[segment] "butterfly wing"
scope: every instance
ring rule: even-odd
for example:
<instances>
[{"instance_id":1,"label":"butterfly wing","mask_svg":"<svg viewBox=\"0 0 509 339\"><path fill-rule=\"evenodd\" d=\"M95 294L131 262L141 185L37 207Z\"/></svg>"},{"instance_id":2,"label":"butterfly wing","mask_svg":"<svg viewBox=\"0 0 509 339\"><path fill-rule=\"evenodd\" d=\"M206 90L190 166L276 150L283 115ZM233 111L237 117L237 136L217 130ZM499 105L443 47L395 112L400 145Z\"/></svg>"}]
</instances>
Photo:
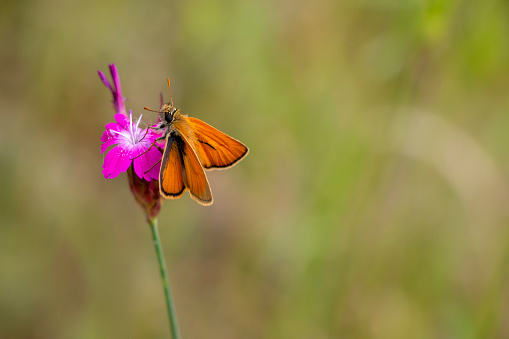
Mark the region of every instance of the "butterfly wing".
<instances>
[{"instance_id":1,"label":"butterfly wing","mask_svg":"<svg viewBox=\"0 0 509 339\"><path fill-rule=\"evenodd\" d=\"M160 193L164 198L171 199L177 199L181 197L185 189L183 174L182 161L177 142L173 136L169 135L166 140L166 145L162 160L159 179L160 187Z\"/></svg>"},{"instance_id":2,"label":"butterfly wing","mask_svg":"<svg viewBox=\"0 0 509 339\"><path fill-rule=\"evenodd\" d=\"M186 117L187 124L190 130L194 132L194 138L190 138L193 147L204 169L224 169L232 166L245 157L248 152L248 148L240 142L200 120L192 117Z\"/></svg>"},{"instance_id":3,"label":"butterfly wing","mask_svg":"<svg viewBox=\"0 0 509 339\"><path fill-rule=\"evenodd\" d=\"M185 185L189 190L192 198L202 205L208 205L212 204L213 200L209 184L203 168L195 152L185 137L181 135L176 136L176 140L182 159L184 177L183 178Z\"/></svg>"},{"instance_id":4,"label":"butterfly wing","mask_svg":"<svg viewBox=\"0 0 509 339\"><path fill-rule=\"evenodd\" d=\"M202 205L208 205L212 204L213 200L209 184L203 168L194 151L185 137L179 134L167 136L167 147L163 157L160 174L160 191L162 196L171 199L177 199L181 197L186 188L188 189L192 198Z\"/></svg>"}]
</instances>

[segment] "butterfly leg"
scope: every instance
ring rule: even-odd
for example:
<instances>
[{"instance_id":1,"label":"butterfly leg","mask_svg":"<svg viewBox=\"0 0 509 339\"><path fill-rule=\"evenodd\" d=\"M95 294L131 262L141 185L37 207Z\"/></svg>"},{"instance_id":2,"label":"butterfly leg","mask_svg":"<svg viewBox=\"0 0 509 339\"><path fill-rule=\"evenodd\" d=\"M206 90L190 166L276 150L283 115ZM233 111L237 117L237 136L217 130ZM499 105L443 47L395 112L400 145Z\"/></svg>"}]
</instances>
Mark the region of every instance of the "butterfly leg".
<instances>
[{"instance_id":1,"label":"butterfly leg","mask_svg":"<svg viewBox=\"0 0 509 339\"><path fill-rule=\"evenodd\" d=\"M151 126L148 126L148 129L151 129L156 131L156 133L160 133L164 131L166 128L167 127L162 124L159 124L161 125L155 127Z\"/></svg>"},{"instance_id":2,"label":"butterfly leg","mask_svg":"<svg viewBox=\"0 0 509 339\"><path fill-rule=\"evenodd\" d=\"M161 163L161 160L158 161L152 165L147 171L143 172L146 173L153 169L157 164Z\"/></svg>"},{"instance_id":3,"label":"butterfly leg","mask_svg":"<svg viewBox=\"0 0 509 339\"><path fill-rule=\"evenodd\" d=\"M164 138L158 138L154 140L154 141L148 149L142 153L135 157L130 160L133 160L145 154L146 153L154 146L161 151L162 154L164 151L161 147L156 144L157 140L158 141L164 140Z\"/></svg>"},{"instance_id":4,"label":"butterfly leg","mask_svg":"<svg viewBox=\"0 0 509 339\"><path fill-rule=\"evenodd\" d=\"M143 137L139 140L139 142L143 141L146 136L148 133L149 129L147 127L146 132Z\"/></svg>"}]
</instances>

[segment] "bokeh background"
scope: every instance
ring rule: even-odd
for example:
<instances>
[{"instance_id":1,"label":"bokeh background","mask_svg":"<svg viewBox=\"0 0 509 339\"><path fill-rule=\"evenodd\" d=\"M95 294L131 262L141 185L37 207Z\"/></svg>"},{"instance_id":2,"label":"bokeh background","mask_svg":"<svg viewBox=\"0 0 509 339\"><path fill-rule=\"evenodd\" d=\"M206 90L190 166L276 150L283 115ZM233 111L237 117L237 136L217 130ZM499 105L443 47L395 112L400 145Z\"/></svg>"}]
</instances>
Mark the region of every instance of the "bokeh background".
<instances>
[{"instance_id":1,"label":"bokeh background","mask_svg":"<svg viewBox=\"0 0 509 339\"><path fill-rule=\"evenodd\" d=\"M160 91L169 99L165 78L171 77L174 102L183 112L203 120L249 145L251 154L232 170L208 172L216 203L203 208L188 197L165 202L158 220L183 338L509 338L509 38L509 2L502 0L409 0L318 1L258 0L118 1L3 0L0 13L0 183L0 338L162 338L170 336L157 262L148 225L130 193L125 174L109 181L101 175L100 135L113 117L111 95L97 77L97 69L108 74L108 63L118 65L127 107L149 124L156 116L142 110L143 106L158 108Z\"/></svg>"}]
</instances>

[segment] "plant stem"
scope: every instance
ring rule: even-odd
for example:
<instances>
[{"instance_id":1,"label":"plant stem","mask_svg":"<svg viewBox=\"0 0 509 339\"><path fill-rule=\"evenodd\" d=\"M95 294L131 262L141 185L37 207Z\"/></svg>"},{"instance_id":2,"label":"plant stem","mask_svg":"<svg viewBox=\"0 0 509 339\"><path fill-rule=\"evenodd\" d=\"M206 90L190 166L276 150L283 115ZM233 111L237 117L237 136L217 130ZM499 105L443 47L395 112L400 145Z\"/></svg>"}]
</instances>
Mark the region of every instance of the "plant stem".
<instances>
[{"instance_id":1,"label":"plant stem","mask_svg":"<svg viewBox=\"0 0 509 339\"><path fill-rule=\"evenodd\" d=\"M160 271L164 289L166 302L170 324L171 331L173 339L179 339L180 337L178 328L177 319L171 295L168 276L167 274L165 261L158 230L158 225L157 218L149 219L149 220L159 264Z\"/></svg>"}]
</instances>

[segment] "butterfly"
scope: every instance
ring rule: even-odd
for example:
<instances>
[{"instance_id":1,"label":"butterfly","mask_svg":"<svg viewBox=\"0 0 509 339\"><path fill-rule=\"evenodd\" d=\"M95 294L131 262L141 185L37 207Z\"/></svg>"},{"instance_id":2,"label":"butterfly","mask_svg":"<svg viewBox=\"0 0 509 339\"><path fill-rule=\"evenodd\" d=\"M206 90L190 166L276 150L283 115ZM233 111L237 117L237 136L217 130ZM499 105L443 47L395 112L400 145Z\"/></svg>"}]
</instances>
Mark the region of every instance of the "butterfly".
<instances>
[{"instance_id":1,"label":"butterfly","mask_svg":"<svg viewBox=\"0 0 509 339\"><path fill-rule=\"evenodd\" d=\"M159 113L160 120L157 126L149 127L162 134L155 142L165 140L165 145L160 167L159 181L160 195L167 199L179 199L187 189L192 199L203 205L210 205L214 202L209 183L204 170L223 169L231 167L240 161L248 154L249 150L244 144L198 119L184 115L174 105L171 97L171 102L163 104L157 112L145 106L146 110ZM170 78L168 84L171 93Z\"/></svg>"}]
</instances>

